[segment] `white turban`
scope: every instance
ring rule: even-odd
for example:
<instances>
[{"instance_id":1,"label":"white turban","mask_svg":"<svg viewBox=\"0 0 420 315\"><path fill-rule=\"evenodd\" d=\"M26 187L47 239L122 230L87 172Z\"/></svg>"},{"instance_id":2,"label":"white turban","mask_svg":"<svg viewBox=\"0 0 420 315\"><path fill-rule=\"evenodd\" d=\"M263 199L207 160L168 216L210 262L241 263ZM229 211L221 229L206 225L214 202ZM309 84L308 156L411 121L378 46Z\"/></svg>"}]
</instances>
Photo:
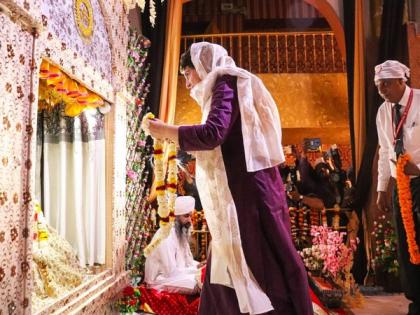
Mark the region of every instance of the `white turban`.
<instances>
[{"instance_id":1,"label":"white turban","mask_svg":"<svg viewBox=\"0 0 420 315\"><path fill-rule=\"evenodd\" d=\"M375 67L375 74L374 81L376 82L381 79L403 79L405 83L410 76L410 70L408 67L401 63L395 60L388 60L383 63L376 66Z\"/></svg>"},{"instance_id":2,"label":"white turban","mask_svg":"<svg viewBox=\"0 0 420 315\"><path fill-rule=\"evenodd\" d=\"M193 211L195 207L195 200L193 197L189 196L181 196L176 198L175 203L175 216L187 214Z\"/></svg>"}]
</instances>

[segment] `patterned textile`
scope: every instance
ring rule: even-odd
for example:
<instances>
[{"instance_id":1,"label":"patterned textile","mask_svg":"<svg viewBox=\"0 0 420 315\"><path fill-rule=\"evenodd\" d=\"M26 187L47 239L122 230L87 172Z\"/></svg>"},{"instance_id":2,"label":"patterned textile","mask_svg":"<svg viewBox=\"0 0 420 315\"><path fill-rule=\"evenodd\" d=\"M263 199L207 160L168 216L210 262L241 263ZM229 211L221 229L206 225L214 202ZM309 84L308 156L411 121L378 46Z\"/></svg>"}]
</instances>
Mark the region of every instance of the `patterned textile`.
<instances>
[{"instance_id":1,"label":"patterned textile","mask_svg":"<svg viewBox=\"0 0 420 315\"><path fill-rule=\"evenodd\" d=\"M151 308L156 315L196 315L198 312L198 307L200 299L199 296L189 296L178 294L165 292L163 291L159 292L153 289L148 289L144 287L140 287L141 297L142 304L147 303Z\"/></svg>"},{"instance_id":2,"label":"patterned textile","mask_svg":"<svg viewBox=\"0 0 420 315\"><path fill-rule=\"evenodd\" d=\"M68 142L80 141L87 142L95 140L104 139L104 115L97 110L96 109L86 110L76 117L69 117L64 115L65 104L59 104L50 111L44 110L38 113L38 121L42 121L42 123L37 124L37 133L38 141L41 141L40 137L43 136L45 142L52 143L58 143L63 141Z\"/></svg>"},{"instance_id":3,"label":"patterned textile","mask_svg":"<svg viewBox=\"0 0 420 315\"><path fill-rule=\"evenodd\" d=\"M42 307L44 298L48 302L52 301L47 298L55 298L75 288L81 284L83 280L83 274L81 268L79 267L78 260L74 251L70 244L63 238L50 226L46 226L48 231L49 236L48 240L34 242L32 266L31 270L32 272L34 287L32 298L35 310Z\"/></svg>"},{"instance_id":4,"label":"patterned textile","mask_svg":"<svg viewBox=\"0 0 420 315\"><path fill-rule=\"evenodd\" d=\"M47 23L48 31L65 44L65 48L68 48L76 52L84 59L86 63L93 66L96 71L100 73L101 78L111 82L112 80L111 49L104 15L102 13L100 1L93 0L89 1L92 6L94 18L92 37L88 40L83 39L80 35L77 27L71 18L69 20L69 15L73 10L73 1L59 0L53 1L43 1L41 8L43 21Z\"/></svg>"},{"instance_id":5,"label":"patterned textile","mask_svg":"<svg viewBox=\"0 0 420 315\"><path fill-rule=\"evenodd\" d=\"M84 305L89 297L89 304L85 310L86 314L97 313L114 292L119 290L126 279L123 275L124 268L125 228L124 200L125 184L125 169L117 166L125 163L125 108L128 98L123 88L127 75L125 64L127 57L128 23L127 12L123 9L124 2L115 0L105 0L94 1L95 36L103 34L102 39L109 43L109 48L90 44L82 45L73 39L77 31L74 25L72 11L63 10L62 2L69 8L74 1L2 0L1 4L12 10L16 18L12 20L5 13L8 9L0 14L0 24L2 28L0 34L0 93L1 97L0 108L1 125L0 132L0 204L2 215L0 222L0 314L31 314L31 295L32 287L31 272L32 250L32 234L31 219L35 189L34 184L36 176L34 170L36 162L36 110L38 99L38 72L43 56L94 91L113 101L114 118L112 138L118 139L113 152L113 170L110 174L115 184L111 192L114 197L112 237L107 245L112 251L112 267L116 274L115 281L96 300L87 294L79 299L80 305ZM18 22L26 16L31 16L31 22L42 22L39 35L35 38ZM64 29L59 33L72 35L56 37L54 29L64 17ZM56 7L60 14L50 19L43 8ZM101 48L111 49L111 57L106 57ZM61 307L68 300L64 299L59 303ZM105 25L99 24L102 15ZM85 52L94 58L86 58ZM97 59L98 54L105 57Z\"/></svg>"}]
</instances>

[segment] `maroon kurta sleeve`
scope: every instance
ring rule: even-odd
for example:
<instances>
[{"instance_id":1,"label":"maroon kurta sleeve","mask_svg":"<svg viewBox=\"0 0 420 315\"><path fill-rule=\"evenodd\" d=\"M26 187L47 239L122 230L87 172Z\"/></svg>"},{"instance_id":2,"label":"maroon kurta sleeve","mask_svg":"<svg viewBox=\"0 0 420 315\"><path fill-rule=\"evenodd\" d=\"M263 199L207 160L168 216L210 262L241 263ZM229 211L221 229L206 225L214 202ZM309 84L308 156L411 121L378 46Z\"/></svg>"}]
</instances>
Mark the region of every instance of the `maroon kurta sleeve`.
<instances>
[{"instance_id":1,"label":"maroon kurta sleeve","mask_svg":"<svg viewBox=\"0 0 420 315\"><path fill-rule=\"evenodd\" d=\"M181 149L185 151L190 151L211 150L223 143L234 121L238 118L239 110L237 105L236 88L236 77L226 75L217 79L213 91L210 111L205 124L186 126L182 126L178 129L179 143Z\"/></svg>"}]
</instances>

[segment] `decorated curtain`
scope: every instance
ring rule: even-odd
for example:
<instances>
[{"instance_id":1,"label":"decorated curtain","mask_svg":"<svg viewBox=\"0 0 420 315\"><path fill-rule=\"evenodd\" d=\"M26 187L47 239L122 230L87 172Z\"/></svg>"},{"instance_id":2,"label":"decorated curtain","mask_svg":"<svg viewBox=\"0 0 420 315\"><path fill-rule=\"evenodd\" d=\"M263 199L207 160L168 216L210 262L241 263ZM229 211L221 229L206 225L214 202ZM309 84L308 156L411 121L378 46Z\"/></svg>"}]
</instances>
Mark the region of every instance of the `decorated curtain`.
<instances>
[{"instance_id":1,"label":"decorated curtain","mask_svg":"<svg viewBox=\"0 0 420 315\"><path fill-rule=\"evenodd\" d=\"M65 106L62 102L50 110L43 110L38 113L37 136L37 171L36 196L42 205L47 223L56 229L61 236L68 240L77 252L80 264L82 267L105 263L105 151L104 128L104 115L100 113L98 109L88 109L75 117L64 116Z\"/></svg>"}]
</instances>

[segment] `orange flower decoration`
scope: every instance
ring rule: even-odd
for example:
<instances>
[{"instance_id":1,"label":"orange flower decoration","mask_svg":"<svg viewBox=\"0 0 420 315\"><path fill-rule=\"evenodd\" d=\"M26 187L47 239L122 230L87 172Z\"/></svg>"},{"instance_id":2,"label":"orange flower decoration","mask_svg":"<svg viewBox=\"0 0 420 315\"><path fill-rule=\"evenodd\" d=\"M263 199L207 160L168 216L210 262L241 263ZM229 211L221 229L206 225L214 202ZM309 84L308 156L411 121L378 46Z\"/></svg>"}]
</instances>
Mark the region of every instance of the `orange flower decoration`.
<instances>
[{"instance_id":1,"label":"orange flower decoration","mask_svg":"<svg viewBox=\"0 0 420 315\"><path fill-rule=\"evenodd\" d=\"M397 164L397 187L402 219L407 238L408 250L410 255L410 259L411 263L416 265L420 264L420 251L416 239L415 222L414 224L412 205L412 196L410 186L410 180L409 176L405 174L404 170L406 163L410 160L410 156L408 154L404 154L399 157Z\"/></svg>"},{"instance_id":2,"label":"orange flower decoration","mask_svg":"<svg viewBox=\"0 0 420 315\"><path fill-rule=\"evenodd\" d=\"M100 107L104 105L104 100L98 95L89 91L86 87L69 77L57 67L43 60L40 69L40 79L42 79L40 86L40 103L39 110L47 109L51 109L59 103L64 102L66 106L65 109L65 115L68 116L73 117L77 116L85 110Z\"/></svg>"}]
</instances>

